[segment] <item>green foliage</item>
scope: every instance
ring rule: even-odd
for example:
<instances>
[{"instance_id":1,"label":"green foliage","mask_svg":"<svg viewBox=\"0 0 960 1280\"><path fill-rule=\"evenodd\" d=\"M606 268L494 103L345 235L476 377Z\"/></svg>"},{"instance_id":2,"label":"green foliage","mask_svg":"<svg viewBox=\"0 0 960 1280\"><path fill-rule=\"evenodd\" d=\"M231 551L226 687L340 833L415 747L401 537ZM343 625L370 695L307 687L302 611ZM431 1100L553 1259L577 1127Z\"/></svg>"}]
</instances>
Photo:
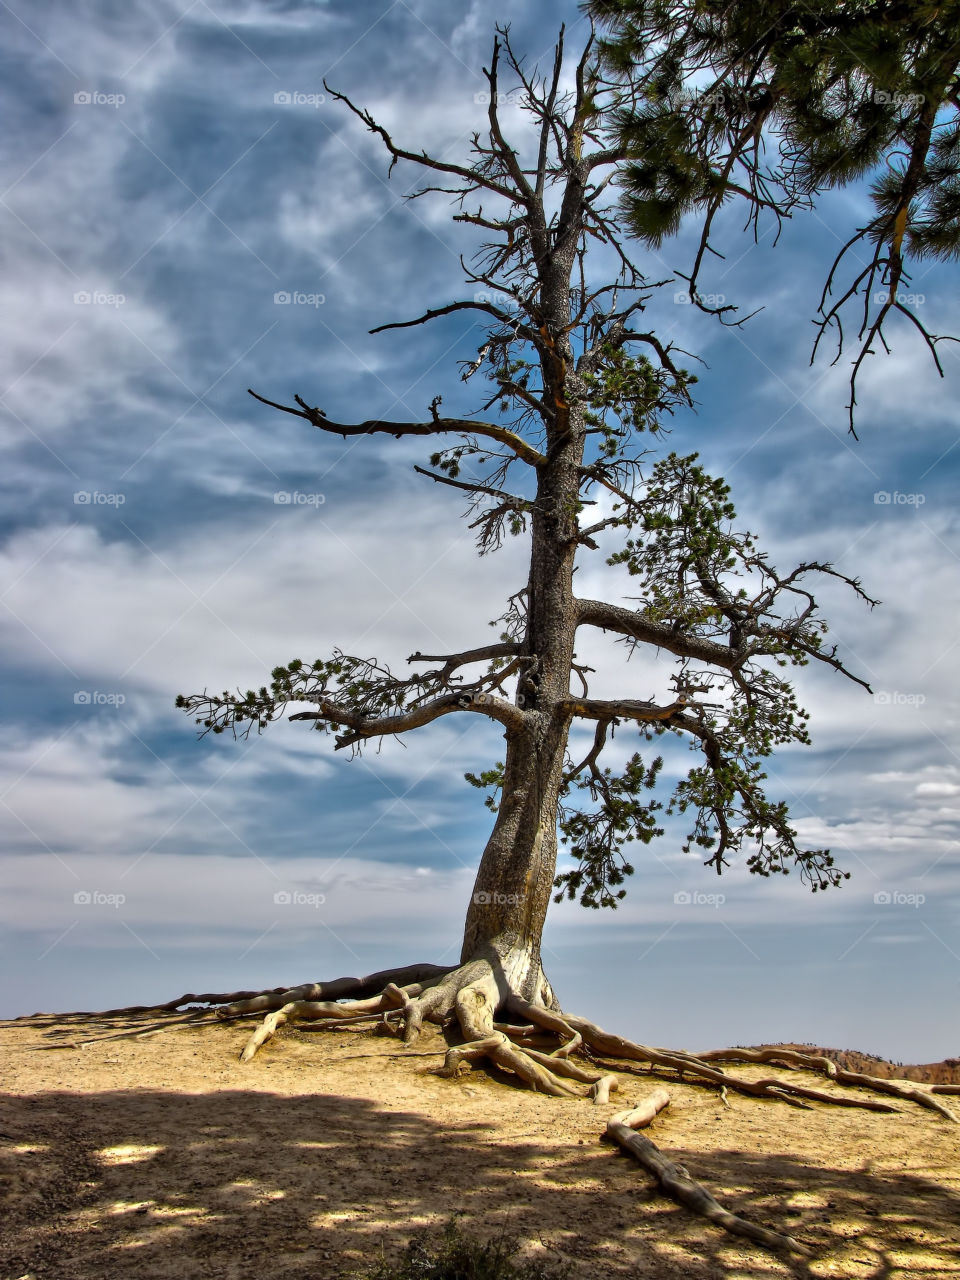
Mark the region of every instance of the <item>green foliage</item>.
<instances>
[{"instance_id":1,"label":"green foliage","mask_svg":"<svg viewBox=\"0 0 960 1280\"><path fill-rule=\"evenodd\" d=\"M504 779L504 762L498 762L494 767L477 775L467 772L464 776L466 781L477 789L492 789L492 794L484 798L484 805L492 812L497 812L499 808L497 796L502 790Z\"/></svg>"},{"instance_id":2,"label":"green foliage","mask_svg":"<svg viewBox=\"0 0 960 1280\"><path fill-rule=\"evenodd\" d=\"M375 660L348 655L335 648L332 658L306 663L297 658L272 670L270 686L237 694L225 689L220 695L179 695L176 700L177 708L202 712L195 720L207 732L218 734L230 729L236 737L238 725L244 737L254 728L260 732L272 721L280 717L291 703L303 703L349 709L351 714L374 718L398 714L437 692L436 672L426 672L403 679L395 678L389 668ZM316 730L329 731L332 723L321 715L313 722Z\"/></svg>"},{"instance_id":3,"label":"green foliage","mask_svg":"<svg viewBox=\"0 0 960 1280\"><path fill-rule=\"evenodd\" d=\"M567 776L563 795L568 794L572 785L595 801L601 801L599 809L594 811L561 805L559 826L562 842L568 846L579 864L575 869L558 874L554 886L562 891L554 897L559 902L565 896L593 909L608 907L614 909L627 892L620 887L625 877L633 874L634 868L622 855L623 846L636 840L646 845L665 831L656 825L654 814L663 807L659 801L642 799L643 793L655 788L664 759L658 756L647 769L638 753L628 760L622 774L615 776L609 767L595 769L585 776Z\"/></svg>"},{"instance_id":4,"label":"green foliage","mask_svg":"<svg viewBox=\"0 0 960 1280\"><path fill-rule=\"evenodd\" d=\"M502 1236L483 1243L462 1233L455 1220L451 1220L440 1235L421 1233L410 1242L402 1259L395 1265L382 1260L378 1265L361 1273L357 1280L563 1280L568 1274L568 1268L514 1260L518 1245L516 1238Z\"/></svg>"},{"instance_id":5,"label":"green foliage","mask_svg":"<svg viewBox=\"0 0 960 1280\"><path fill-rule=\"evenodd\" d=\"M609 71L644 87L641 101L620 113L616 125L633 158L624 169L624 210L637 237L654 246L676 231L684 214L738 195L777 204L783 210L819 191L843 185L884 164L889 167L874 190L876 235L891 235L890 209L909 205L908 243L915 256L955 257L960 253L960 172L956 158L955 123L940 122L929 136L930 113L955 103L960 52L955 35L960 26L960 5L908 0L756 0L732 5L723 0L590 0L584 7L607 33L601 47ZM768 162L758 140L767 135L775 162Z\"/></svg>"},{"instance_id":6,"label":"green foliage","mask_svg":"<svg viewBox=\"0 0 960 1280\"><path fill-rule=\"evenodd\" d=\"M631 432L657 433L663 429L662 416L666 413L672 414L677 405L689 403L688 390L698 379L683 370L673 373L661 367L657 369L646 356L630 354L623 346L608 343L602 347L597 367L584 374L588 409L584 416L587 426L597 429L602 437L600 456L614 458ZM611 415L619 425L610 423Z\"/></svg>"}]
</instances>

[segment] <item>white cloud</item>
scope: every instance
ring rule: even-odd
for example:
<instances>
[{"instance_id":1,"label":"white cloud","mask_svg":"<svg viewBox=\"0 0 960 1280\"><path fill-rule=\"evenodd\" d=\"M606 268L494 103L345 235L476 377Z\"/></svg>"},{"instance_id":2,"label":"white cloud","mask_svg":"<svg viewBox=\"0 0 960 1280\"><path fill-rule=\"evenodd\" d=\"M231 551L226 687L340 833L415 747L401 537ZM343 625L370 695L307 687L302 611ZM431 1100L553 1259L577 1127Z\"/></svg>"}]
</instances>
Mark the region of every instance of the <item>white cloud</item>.
<instances>
[{"instance_id":1,"label":"white cloud","mask_svg":"<svg viewBox=\"0 0 960 1280\"><path fill-rule=\"evenodd\" d=\"M70 947L96 940L97 944L129 949L131 929L156 948L208 945L235 951L240 937L253 944L261 933L278 928L288 934L329 930L349 938L353 931L390 924L401 911L406 923L431 921L464 901L473 875L461 869L423 876L412 866L352 858L280 859L240 858L192 851L181 854L150 855L131 866L131 859L96 853L73 854L67 866L51 862L40 877L36 858L13 855L4 859L3 927L53 940L71 928Z\"/></svg>"},{"instance_id":2,"label":"white cloud","mask_svg":"<svg viewBox=\"0 0 960 1280\"><path fill-rule=\"evenodd\" d=\"M192 682L258 687L277 661L326 655L335 646L402 664L413 651L454 652L488 640L487 620L500 611L505 595L523 580L519 562L509 554L477 561L471 535L442 502L413 502L408 491L380 505L373 520L364 503L338 500L307 510L264 502L262 521L229 527L223 524L201 537L193 530L170 529L148 546L137 540L110 540L90 526L25 529L14 535L0 553L0 579L7 587L0 630L9 659L112 690L118 683L167 695ZM117 517L136 526L136 513L121 507Z\"/></svg>"}]
</instances>

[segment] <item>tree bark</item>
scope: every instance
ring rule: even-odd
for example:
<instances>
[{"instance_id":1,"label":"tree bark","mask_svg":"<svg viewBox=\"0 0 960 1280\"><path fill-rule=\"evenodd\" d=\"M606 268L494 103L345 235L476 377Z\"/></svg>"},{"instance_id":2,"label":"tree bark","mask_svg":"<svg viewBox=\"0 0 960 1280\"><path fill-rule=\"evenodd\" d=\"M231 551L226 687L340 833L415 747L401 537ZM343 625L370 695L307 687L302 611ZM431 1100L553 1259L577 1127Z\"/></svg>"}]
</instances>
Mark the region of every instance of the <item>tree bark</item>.
<instances>
[{"instance_id":1,"label":"tree bark","mask_svg":"<svg viewBox=\"0 0 960 1280\"><path fill-rule=\"evenodd\" d=\"M583 391L569 337L571 273L582 221L582 189L572 177L563 201L568 223L551 249L548 232L542 231L541 303L545 318L538 351L547 412L547 455L537 470L537 490L532 512L531 556L527 589L527 618L523 652L530 665L519 685L517 701L528 714L522 729L508 729L501 803L496 824L483 852L466 918L461 960L486 959L505 983L504 990L549 1007L556 1003L542 970L539 945L556 874L558 806L572 714L566 709L577 624L573 579L579 532L580 469L585 449Z\"/></svg>"}]
</instances>

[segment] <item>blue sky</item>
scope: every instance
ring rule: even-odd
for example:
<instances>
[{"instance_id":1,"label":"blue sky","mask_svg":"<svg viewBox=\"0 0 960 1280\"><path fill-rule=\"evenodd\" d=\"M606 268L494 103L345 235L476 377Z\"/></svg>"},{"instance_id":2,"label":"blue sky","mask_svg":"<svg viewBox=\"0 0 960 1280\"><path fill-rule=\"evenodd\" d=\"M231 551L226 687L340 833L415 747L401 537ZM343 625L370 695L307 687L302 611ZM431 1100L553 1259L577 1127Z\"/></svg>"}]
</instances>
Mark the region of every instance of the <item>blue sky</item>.
<instances>
[{"instance_id":1,"label":"blue sky","mask_svg":"<svg viewBox=\"0 0 960 1280\"><path fill-rule=\"evenodd\" d=\"M334 645L402 664L407 655L483 644L505 597L525 581L524 545L478 560L456 497L412 473L430 449L383 439L339 441L250 401L247 386L284 401L297 391L343 422L375 415L421 420L438 392L448 409L472 407L456 363L474 356L481 331L463 315L409 332L367 335L371 326L467 295L457 256L473 247L442 196L404 203L419 175L401 165L390 178L378 141L323 93L323 77L361 103L408 145L462 160L485 109L476 102L495 21L508 21L531 62L548 54L561 17L573 50L585 33L574 3L414 3L86 2L5 7L2 204L0 634L5 731L0 748L3 1014L167 999L184 991L270 986L453 956L490 815L461 775L497 760L498 732L464 715L349 762L301 725L276 725L258 741L198 740L173 703L176 693L260 684L277 662L328 655ZM860 393L860 444L845 434L846 362L809 364L811 324L826 266L867 209L863 191L845 190L756 246L732 217L702 289L765 310L741 330L722 330L665 291L649 313L659 332L703 356L697 413L676 417L669 444L728 476L743 522L758 531L777 565L828 559L884 602L873 612L832 587L822 593L834 638L875 695L821 670L799 673L814 743L771 762L770 792L787 800L805 842L830 845L853 878L837 891L812 896L797 879L757 882L737 864L721 880L680 849L680 830L638 855L627 901L615 915L555 907L544 938L547 970L563 1004L633 1038L694 1048L796 1038L920 1061L956 1054L960 940L958 699L957 346L944 346L944 381L909 330L891 329L892 355L868 362ZM604 692L646 696L664 669L595 637L583 645ZM920 265L911 284L931 332L960 332L956 268ZM631 583L594 560L581 568L580 593L622 599ZM656 277L688 265L687 230L642 265Z\"/></svg>"}]
</instances>

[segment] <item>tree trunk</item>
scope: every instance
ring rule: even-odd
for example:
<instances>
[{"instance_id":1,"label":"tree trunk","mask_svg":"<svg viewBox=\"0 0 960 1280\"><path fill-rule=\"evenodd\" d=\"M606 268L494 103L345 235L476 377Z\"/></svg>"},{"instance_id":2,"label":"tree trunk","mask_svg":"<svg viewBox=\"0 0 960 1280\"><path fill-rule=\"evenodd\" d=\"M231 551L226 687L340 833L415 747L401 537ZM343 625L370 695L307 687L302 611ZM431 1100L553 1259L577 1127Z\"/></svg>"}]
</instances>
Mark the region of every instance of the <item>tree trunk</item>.
<instances>
[{"instance_id":1,"label":"tree trunk","mask_svg":"<svg viewBox=\"0 0 960 1280\"><path fill-rule=\"evenodd\" d=\"M564 760L566 730L561 733L543 716L522 733L508 733L502 801L494 828L484 850L466 917L461 962L482 959L489 961L507 988L531 1001L541 1000L542 976L540 956L540 940L554 880L557 852L556 820L560 781Z\"/></svg>"},{"instance_id":2,"label":"tree trunk","mask_svg":"<svg viewBox=\"0 0 960 1280\"><path fill-rule=\"evenodd\" d=\"M509 731L499 816L483 853L465 923L461 962L483 958L501 971L506 988L527 1000L556 1005L541 968L540 942L556 874L558 805L571 717L561 706L568 698L576 628L572 583L578 531L579 468L583 457L582 411L572 357L562 324L554 330L563 334L543 364L546 385L555 374L551 395L556 407L555 429L559 432L550 462L540 471L534 512L524 652L532 664L527 678L521 681L518 699L531 714L523 731Z\"/></svg>"}]
</instances>

